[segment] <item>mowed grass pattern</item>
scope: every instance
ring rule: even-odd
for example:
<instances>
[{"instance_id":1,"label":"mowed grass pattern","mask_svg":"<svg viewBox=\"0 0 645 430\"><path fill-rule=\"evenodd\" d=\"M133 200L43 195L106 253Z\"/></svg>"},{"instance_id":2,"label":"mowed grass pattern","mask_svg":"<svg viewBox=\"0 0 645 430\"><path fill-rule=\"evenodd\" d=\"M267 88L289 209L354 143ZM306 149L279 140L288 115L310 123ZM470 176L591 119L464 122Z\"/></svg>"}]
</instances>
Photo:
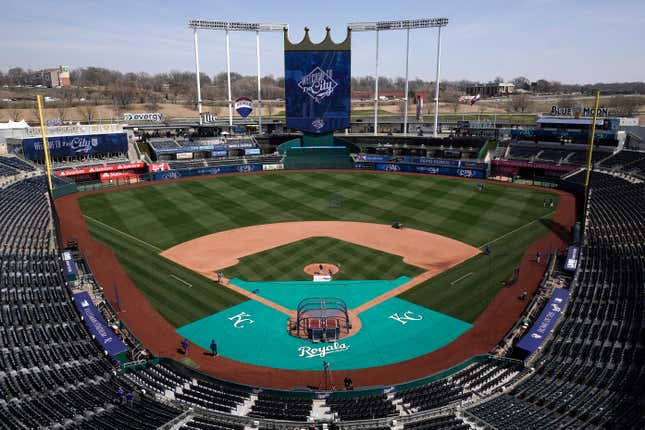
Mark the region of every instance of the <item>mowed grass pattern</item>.
<instances>
[{"instance_id":1,"label":"mowed grass pattern","mask_svg":"<svg viewBox=\"0 0 645 430\"><path fill-rule=\"evenodd\" d=\"M314 263L328 263L337 265L341 270L333 276L333 280L389 280L404 276L413 277L423 272L421 268L404 263L402 257L328 237L314 237L271 249L242 258L237 265L224 269L223 273L229 278L238 278L248 281L278 281L311 280L312 276L306 274L303 270L305 266Z\"/></svg>"},{"instance_id":2,"label":"mowed grass pattern","mask_svg":"<svg viewBox=\"0 0 645 430\"><path fill-rule=\"evenodd\" d=\"M88 226L95 237L113 248L129 275L163 316L175 326L180 321L191 321L241 301L242 297L213 295L213 283L189 271L173 266L153 249L164 249L200 236L243 226L290 221L321 220L342 220L390 224L396 219L408 227L445 235L478 247L503 235L509 264L498 264L499 276L507 278L521 256L525 242L546 232L546 228L524 228L513 234L508 234L529 222L550 216L554 210L542 206L543 199L558 197L547 191L488 184L484 191L477 191L474 182L440 177L381 174L365 172L280 172L267 174L218 177L157 184L144 187L112 191L83 197L79 200L83 213L88 217ZM474 288L467 291L479 303L488 303L500 286L477 270L477 276L470 276L469 280L487 284L488 288ZM419 295L413 300L425 305L432 290L426 285L414 289ZM200 279L189 289L169 274ZM330 202L337 193L343 196L343 208L330 208ZM450 303L434 300L432 308L443 313ZM445 312L467 321L473 319ZM361 262L357 257L358 265L368 265L369 261Z\"/></svg>"}]
</instances>

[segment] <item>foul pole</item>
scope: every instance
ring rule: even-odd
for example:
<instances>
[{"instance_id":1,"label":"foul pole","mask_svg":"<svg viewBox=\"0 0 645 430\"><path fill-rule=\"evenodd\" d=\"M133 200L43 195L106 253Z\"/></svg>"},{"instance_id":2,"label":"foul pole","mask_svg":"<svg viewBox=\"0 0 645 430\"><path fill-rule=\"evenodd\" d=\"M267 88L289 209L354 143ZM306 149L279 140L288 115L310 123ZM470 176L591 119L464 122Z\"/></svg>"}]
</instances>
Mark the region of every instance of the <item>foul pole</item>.
<instances>
[{"instance_id":1,"label":"foul pole","mask_svg":"<svg viewBox=\"0 0 645 430\"><path fill-rule=\"evenodd\" d=\"M600 91L596 90L594 106L593 116L590 133L589 140L586 169L585 188L585 196L589 195L588 194L588 189L590 180L590 176L592 164L592 158L596 123L599 104Z\"/></svg>"},{"instance_id":2,"label":"foul pole","mask_svg":"<svg viewBox=\"0 0 645 430\"><path fill-rule=\"evenodd\" d=\"M51 164L48 143L46 132L45 122L43 112L43 99L41 95L37 95L37 101L38 109L40 124L41 132L43 143L43 147L45 155L46 171L49 192L53 196L53 187L51 177Z\"/></svg>"}]
</instances>

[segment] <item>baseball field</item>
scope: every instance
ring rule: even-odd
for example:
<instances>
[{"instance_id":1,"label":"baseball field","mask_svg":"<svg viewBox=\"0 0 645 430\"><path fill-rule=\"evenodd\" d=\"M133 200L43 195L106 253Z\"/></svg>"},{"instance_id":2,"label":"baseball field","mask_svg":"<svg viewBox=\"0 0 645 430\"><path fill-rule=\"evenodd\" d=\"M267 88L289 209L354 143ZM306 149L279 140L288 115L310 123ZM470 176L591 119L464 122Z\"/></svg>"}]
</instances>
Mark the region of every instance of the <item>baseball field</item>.
<instances>
[{"instance_id":1,"label":"baseball field","mask_svg":"<svg viewBox=\"0 0 645 430\"><path fill-rule=\"evenodd\" d=\"M518 264L526 248L548 232L555 208L543 206L544 199L554 199L557 206L558 195L542 190L487 184L484 190L478 190L475 182L441 177L349 172L281 172L258 175L242 175L163 183L84 196L78 201L92 237L113 249L120 263L137 287L161 315L174 327L181 327L218 312L244 303L248 298L230 288L215 288L212 279L160 255L163 251L188 241L215 233L254 225L301 221L348 221L388 225L397 220L404 228L429 232L457 240L482 250L489 244L491 255L480 254L403 292L399 298L471 324L483 312ZM326 262L340 265L340 271L335 279L355 280L368 279L394 279L402 276L413 277L421 271L417 266L407 263L398 255L328 237L313 237L246 256L222 271L228 277L251 281L278 281L307 279L302 269L308 263Z\"/></svg>"}]
</instances>

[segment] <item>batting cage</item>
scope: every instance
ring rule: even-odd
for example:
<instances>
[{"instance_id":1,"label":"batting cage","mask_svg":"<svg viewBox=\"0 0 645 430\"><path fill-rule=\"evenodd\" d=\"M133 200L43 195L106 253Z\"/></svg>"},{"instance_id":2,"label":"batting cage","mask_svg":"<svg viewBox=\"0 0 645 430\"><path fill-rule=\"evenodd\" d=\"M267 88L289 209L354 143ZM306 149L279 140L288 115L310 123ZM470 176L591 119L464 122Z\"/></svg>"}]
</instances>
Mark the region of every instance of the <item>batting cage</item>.
<instances>
[{"instance_id":1,"label":"batting cage","mask_svg":"<svg viewBox=\"0 0 645 430\"><path fill-rule=\"evenodd\" d=\"M340 338L350 332L351 326L346 304L342 299L334 297L312 297L304 299L298 303L296 317L290 327L291 333L295 336L308 339L314 342L331 342Z\"/></svg>"}]
</instances>

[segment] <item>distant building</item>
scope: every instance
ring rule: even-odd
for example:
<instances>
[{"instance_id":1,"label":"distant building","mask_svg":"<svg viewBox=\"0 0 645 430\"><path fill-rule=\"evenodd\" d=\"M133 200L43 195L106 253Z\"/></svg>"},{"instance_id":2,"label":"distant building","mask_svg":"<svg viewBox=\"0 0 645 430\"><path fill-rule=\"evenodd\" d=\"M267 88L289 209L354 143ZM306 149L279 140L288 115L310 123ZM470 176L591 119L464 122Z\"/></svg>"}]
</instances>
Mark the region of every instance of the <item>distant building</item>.
<instances>
[{"instance_id":1,"label":"distant building","mask_svg":"<svg viewBox=\"0 0 645 430\"><path fill-rule=\"evenodd\" d=\"M473 96L480 94L482 98L490 97L505 96L511 95L515 90L515 85L511 83L502 83L491 82L487 83L478 83L474 85L467 87L466 92L468 95Z\"/></svg>"},{"instance_id":2,"label":"distant building","mask_svg":"<svg viewBox=\"0 0 645 430\"><path fill-rule=\"evenodd\" d=\"M70 78L70 70L69 66L58 66L60 67L40 70L30 74L28 78L28 84L35 86L41 85L50 88L63 87L67 87L71 85Z\"/></svg>"},{"instance_id":3,"label":"distant building","mask_svg":"<svg viewBox=\"0 0 645 430\"><path fill-rule=\"evenodd\" d=\"M387 100L402 99L405 97L405 93L402 91L379 91L379 98L382 100ZM364 100L373 100L374 91L362 91L352 91L351 98L355 100L357 99ZM430 94L425 91L421 91L413 93L417 96L422 96L426 100L430 100ZM416 97L410 97L409 100L412 104Z\"/></svg>"}]
</instances>

